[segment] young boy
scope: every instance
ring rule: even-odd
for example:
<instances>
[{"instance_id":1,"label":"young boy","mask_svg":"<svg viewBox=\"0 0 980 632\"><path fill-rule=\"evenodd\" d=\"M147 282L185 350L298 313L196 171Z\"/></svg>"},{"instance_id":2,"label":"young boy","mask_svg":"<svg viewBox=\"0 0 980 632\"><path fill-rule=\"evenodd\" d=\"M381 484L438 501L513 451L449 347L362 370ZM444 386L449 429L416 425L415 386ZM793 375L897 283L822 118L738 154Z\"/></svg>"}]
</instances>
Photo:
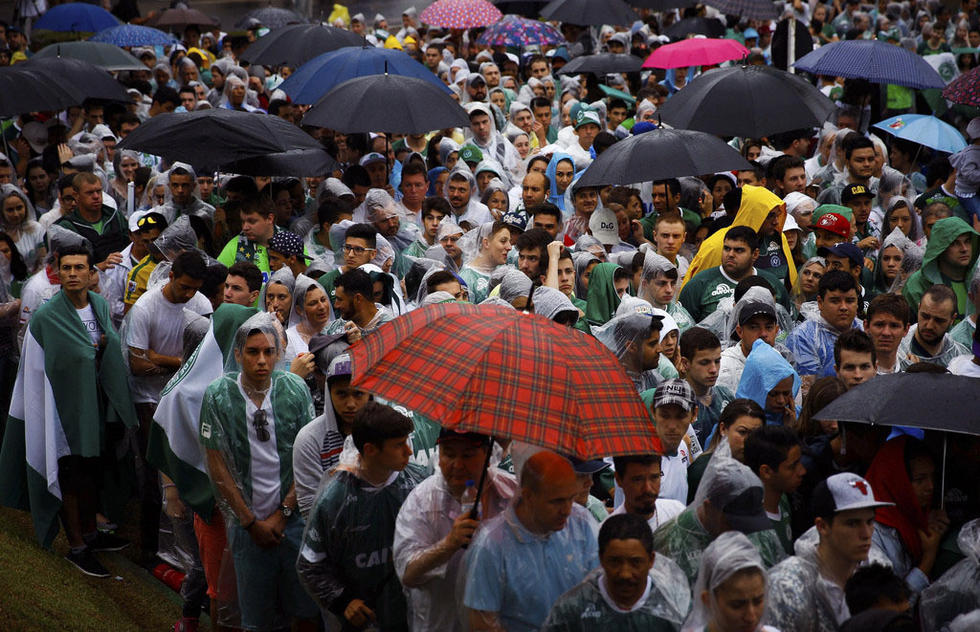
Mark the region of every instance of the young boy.
<instances>
[{"instance_id":1,"label":"young boy","mask_svg":"<svg viewBox=\"0 0 980 632\"><path fill-rule=\"evenodd\" d=\"M710 330L700 327L691 327L680 336L680 348L681 358L680 367L681 373L694 392L698 400L698 414L693 426L701 445L705 445L709 435L718 422L722 411L728 403L734 399L734 394L726 387L716 385L721 363L721 346L718 337Z\"/></svg>"},{"instance_id":2,"label":"young boy","mask_svg":"<svg viewBox=\"0 0 980 632\"><path fill-rule=\"evenodd\" d=\"M801 461L801 446L797 432L784 426L771 425L762 427L752 432L746 440L744 448L744 462L762 481L764 492L763 505L775 531L787 554L794 554L791 526L790 504L788 495L793 493L800 485L806 471Z\"/></svg>"},{"instance_id":3,"label":"young boy","mask_svg":"<svg viewBox=\"0 0 980 632\"><path fill-rule=\"evenodd\" d=\"M422 231L420 231L419 238L415 241L405 250L404 254L412 257L421 258L425 257L426 249L438 244L437 235L440 223L452 211L449 202L443 197L428 197L423 201L421 213L422 225Z\"/></svg>"},{"instance_id":4,"label":"young boy","mask_svg":"<svg viewBox=\"0 0 980 632\"><path fill-rule=\"evenodd\" d=\"M670 379L658 386L652 396L653 415L662 449L661 467L663 476L661 484L660 497L676 500L685 504L688 496L687 468L702 450L696 438L692 441L690 436L693 432L691 425L698 415L698 404L693 389L686 381L679 379ZM646 400L651 390L643 394Z\"/></svg>"}]
</instances>

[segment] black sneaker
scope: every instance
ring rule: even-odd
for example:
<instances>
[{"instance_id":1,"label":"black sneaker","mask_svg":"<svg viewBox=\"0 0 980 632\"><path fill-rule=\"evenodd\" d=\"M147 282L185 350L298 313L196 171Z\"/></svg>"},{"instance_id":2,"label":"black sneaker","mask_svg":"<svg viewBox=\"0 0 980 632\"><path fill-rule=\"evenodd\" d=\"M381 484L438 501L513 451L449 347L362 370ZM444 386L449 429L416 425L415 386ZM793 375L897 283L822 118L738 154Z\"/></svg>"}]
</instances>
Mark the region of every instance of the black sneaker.
<instances>
[{"instance_id":1,"label":"black sneaker","mask_svg":"<svg viewBox=\"0 0 980 632\"><path fill-rule=\"evenodd\" d=\"M98 532L94 540L88 544L88 548L94 552L106 552L119 551L129 546L130 542L127 540L111 534L102 532Z\"/></svg>"},{"instance_id":2,"label":"black sneaker","mask_svg":"<svg viewBox=\"0 0 980 632\"><path fill-rule=\"evenodd\" d=\"M109 578L111 575L99 561L95 557L90 548L86 548L81 551L76 553L70 551L64 558L71 563L83 573L89 576L101 578Z\"/></svg>"}]
</instances>

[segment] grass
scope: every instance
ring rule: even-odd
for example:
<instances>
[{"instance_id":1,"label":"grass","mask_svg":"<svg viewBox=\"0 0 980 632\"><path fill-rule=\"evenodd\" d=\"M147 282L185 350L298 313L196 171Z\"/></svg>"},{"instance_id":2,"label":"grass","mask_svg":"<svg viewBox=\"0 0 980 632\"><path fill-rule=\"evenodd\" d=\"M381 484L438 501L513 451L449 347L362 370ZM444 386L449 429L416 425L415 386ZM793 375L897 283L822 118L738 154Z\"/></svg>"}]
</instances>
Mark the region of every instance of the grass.
<instances>
[{"instance_id":1,"label":"grass","mask_svg":"<svg viewBox=\"0 0 980 632\"><path fill-rule=\"evenodd\" d=\"M68 549L63 534L58 536L51 551L43 550L35 543L29 513L3 508L0 512L0 629L7 631L91 630L136 631L167 631L180 616L180 599L176 594L125 555L132 547L121 553L99 553L99 558L114 577L107 579L90 578L82 574L62 558Z\"/></svg>"}]
</instances>

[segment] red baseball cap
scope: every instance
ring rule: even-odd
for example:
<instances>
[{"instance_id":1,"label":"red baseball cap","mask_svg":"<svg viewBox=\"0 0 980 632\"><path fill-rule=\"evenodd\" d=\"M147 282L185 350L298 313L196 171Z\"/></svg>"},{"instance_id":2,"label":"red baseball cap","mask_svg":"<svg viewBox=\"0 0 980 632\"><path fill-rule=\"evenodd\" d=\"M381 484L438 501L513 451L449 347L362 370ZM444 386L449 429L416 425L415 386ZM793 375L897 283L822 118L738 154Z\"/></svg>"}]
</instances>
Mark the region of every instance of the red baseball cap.
<instances>
[{"instance_id":1,"label":"red baseball cap","mask_svg":"<svg viewBox=\"0 0 980 632\"><path fill-rule=\"evenodd\" d=\"M850 234L850 222L843 216L837 213L831 213L823 214L816 223L814 228L826 230L842 237L847 238Z\"/></svg>"}]
</instances>

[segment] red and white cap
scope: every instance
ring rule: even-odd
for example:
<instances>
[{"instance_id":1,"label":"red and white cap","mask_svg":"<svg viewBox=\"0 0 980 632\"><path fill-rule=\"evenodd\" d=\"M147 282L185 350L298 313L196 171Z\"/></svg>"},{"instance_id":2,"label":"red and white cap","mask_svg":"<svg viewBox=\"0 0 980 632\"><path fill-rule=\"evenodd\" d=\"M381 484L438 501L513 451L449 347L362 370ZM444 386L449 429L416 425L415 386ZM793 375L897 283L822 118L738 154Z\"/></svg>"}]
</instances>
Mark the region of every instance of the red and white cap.
<instances>
[{"instance_id":1,"label":"red and white cap","mask_svg":"<svg viewBox=\"0 0 980 632\"><path fill-rule=\"evenodd\" d=\"M893 506L894 503L876 501L870 482L855 473L840 473L829 477L814 489L813 500L813 507L817 515L823 515L851 510Z\"/></svg>"}]
</instances>

